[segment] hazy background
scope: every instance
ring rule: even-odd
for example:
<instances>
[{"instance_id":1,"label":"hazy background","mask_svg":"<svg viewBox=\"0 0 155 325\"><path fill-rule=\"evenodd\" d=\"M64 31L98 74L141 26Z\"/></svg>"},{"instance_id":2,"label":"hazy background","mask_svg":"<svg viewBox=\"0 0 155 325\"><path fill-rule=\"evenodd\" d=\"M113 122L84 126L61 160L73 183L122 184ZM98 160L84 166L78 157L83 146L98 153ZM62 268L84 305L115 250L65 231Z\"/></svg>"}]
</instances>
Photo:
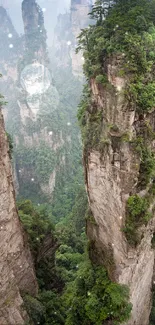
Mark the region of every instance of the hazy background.
<instances>
[{"instance_id":1,"label":"hazy background","mask_svg":"<svg viewBox=\"0 0 155 325\"><path fill-rule=\"evenodd\" d=\"M47 28L48 36L48 42L51 46L52 45L53 39L53 31L56 24L56 22L58 14L63 13L67 11L69 11L70 7L71 0L37 0L37 2L41 7L47 9L44 13L45 25L46 30ZM3 5L7 10L10 16L14 26L18 33L23 33L23 27L21 11L21 6L22 0L0 0L0 5Z\"/></svg>"}]
</instances>

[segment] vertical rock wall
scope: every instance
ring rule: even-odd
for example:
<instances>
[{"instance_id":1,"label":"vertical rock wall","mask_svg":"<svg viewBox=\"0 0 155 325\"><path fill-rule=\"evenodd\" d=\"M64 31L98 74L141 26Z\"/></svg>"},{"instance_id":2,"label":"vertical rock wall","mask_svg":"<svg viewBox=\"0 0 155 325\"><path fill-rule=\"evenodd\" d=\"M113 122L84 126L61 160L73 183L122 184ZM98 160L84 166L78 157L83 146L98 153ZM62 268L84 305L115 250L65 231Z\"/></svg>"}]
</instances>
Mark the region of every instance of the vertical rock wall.
<instances>
[{"instance_id":1,"label":"vertical rock wall","mask_svg":"<svg viewBox=\"0 0 155 325\"><path fill-rule=\"evenodd\" d=\"M77 38L79 35L82 29L88 26L89 20L88 14L89 14L91 7L91 1L83 0L75 1L77 0L72 0L71 3L71 26L72 34L74 38L74 42L71 50L72 66L73 73L74 75L82 77L83 73L82 71L83 59L82 52L79 52L77 55L75 52L76 47L78 42Z\"/></svg>"},{"instance_id":2,"label":"vertical rock wall","mask_svg":"<svg viewBox=\"0 0 155 325\"><path fill-rule=\"evenodd\" d=\"M88 15L91 10L92 1L83 0L83 1L79 0L79 1L72 0L71 3L70 13L67 13L59 15L57 23L55 30L55 35L54 39L53 50L55 57L57 65L63 67L61 68L71 67L73 75L81 79L83 78L83 73L82 68L84 61L82 52L76 54L76 49L78 41L78 37L81 32L81 29L87 27L90 21Z\"/></svg>"},{"instance_id":3,"label":"vertical rock wall","mask_svg":"<svg viewBox=\"0 0 155 325\"><path fill-rule=\"evenodd\" d=\"M105 86L97 84L95 80L91 80L92 105L91 111L87 112L87 123L91 125L90 118L92 113L101 114L100 135L96 140L99 144L100 148L84 148L84 159L86 183L90 206L94 221L89 220L87 223L87 233L90 240L90 253L91 257L94 261L105 265L112 280L128 285L130 289L131 301L133 305L131 319L125 325L148 325L151 305L151 291L153 275L154 261L154 251L151 245L151 242L155 228L154 201L150 207L153 216L147 225L140 226L141 242L135 247L131 247L128 243L123 230L125 226L126 214L126 203L130 195L137 194L141 197L147 194L148 188L138 193L137 186L139 172L140 160L133 147L132 140L135 136L141 122L135 112L135 108L128 104L126 99L124 90L126 82L124 78L118 77L119 65L119 60L113 59L107 66L109 83L112 85L109 88ZM154 111L145 117L151 121L154 126ZM129 140L124 140L126 136Z\"/></svg>"},{"instance_id":4,"label":"vertical rock wall","mask_svg":"<svg viewBox=\"0 0 155 325\"><path fill-rule=\"evenodd\" d=\"M31 256L24 233L19 220L15 203L15 195L13 186L12 173L9 154L9 148L5 131L3 118L0 111L0 275L0 324L15 325L24 323L27 316L22 306L23 302L20 292L26 292L34 296L37 292L37 284L33 267L33 264Z\"/></svg>"}]
</instances>

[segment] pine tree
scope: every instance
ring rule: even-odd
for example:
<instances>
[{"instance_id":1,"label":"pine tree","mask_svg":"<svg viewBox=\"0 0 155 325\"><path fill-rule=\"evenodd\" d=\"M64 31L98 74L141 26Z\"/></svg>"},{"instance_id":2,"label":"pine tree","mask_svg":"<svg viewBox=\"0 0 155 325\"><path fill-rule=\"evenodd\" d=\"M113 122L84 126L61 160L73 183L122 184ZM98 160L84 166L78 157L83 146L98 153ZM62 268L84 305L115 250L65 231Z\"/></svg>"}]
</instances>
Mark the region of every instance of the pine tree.
<instances>
[{"instance_id":1,"label":"pine tree","mask_svg":"<svg viewBox=\"0 0 155 325\"><path fill-rule=\"evenodd\" d=\"M97 0L93 6L90 15L91 18L96 20L100 23L102 23L102 22L107 14L110 8L111 8L114 1L108 0Z\"/></svg>"}]
</instances>

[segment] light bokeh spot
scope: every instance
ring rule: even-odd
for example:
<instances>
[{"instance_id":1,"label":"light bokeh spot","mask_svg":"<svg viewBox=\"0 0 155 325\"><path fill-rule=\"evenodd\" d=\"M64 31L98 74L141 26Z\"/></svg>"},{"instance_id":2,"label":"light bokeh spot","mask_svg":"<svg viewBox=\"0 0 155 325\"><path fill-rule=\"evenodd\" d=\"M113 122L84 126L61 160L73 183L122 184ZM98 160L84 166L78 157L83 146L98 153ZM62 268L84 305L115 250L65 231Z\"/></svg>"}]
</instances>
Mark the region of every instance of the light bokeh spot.
<instances>
[{"instance_id":1,"label":"light bokeh spot","mask_svg":"<svg viewBox=\"0 0 155 325\"><path fill-rule=\"evenodd\" d=\"M51 76L49 70L43 65L39 63L34 63L29 65L28 65L22 70L20 81L23 88L29 95L37 95L42 94L46 92L50 86L51 82Z\"/></svg>"}]
</instances>

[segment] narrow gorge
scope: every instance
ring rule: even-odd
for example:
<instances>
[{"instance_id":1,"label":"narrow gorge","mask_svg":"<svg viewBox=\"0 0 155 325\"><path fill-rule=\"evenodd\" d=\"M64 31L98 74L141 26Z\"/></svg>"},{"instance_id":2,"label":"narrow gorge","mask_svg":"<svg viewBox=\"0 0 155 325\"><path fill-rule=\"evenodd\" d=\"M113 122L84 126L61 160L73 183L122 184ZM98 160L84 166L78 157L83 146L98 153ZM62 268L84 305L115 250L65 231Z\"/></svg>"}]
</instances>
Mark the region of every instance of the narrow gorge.
<instances>
[{"instance_id":1,"label":"narrow gorge","mask_svg":"<svg viewBox=\"0 0 155 325\"><path fill-rule=\"evenodd\" d=\"M62 8L62 3L43 4L38 0L39 4L34 0L23 0L21 4L21 15L23 23L24 33L20 34L15 28L4 4L0 8L0 84L1 101L0 130L0 149L1 153L0 176L0 220L1 242L0 324L18 325L153 325L155 321L155 258L154 254L155 244L155 42L155 0L98 0L94 2L85 0L74 0L66 2L67 9ZM48 37L52 33L48 26L51 9L51 18L55 9L59 13L53 31L53 44Z\"/></svg>"}]
</instances>

